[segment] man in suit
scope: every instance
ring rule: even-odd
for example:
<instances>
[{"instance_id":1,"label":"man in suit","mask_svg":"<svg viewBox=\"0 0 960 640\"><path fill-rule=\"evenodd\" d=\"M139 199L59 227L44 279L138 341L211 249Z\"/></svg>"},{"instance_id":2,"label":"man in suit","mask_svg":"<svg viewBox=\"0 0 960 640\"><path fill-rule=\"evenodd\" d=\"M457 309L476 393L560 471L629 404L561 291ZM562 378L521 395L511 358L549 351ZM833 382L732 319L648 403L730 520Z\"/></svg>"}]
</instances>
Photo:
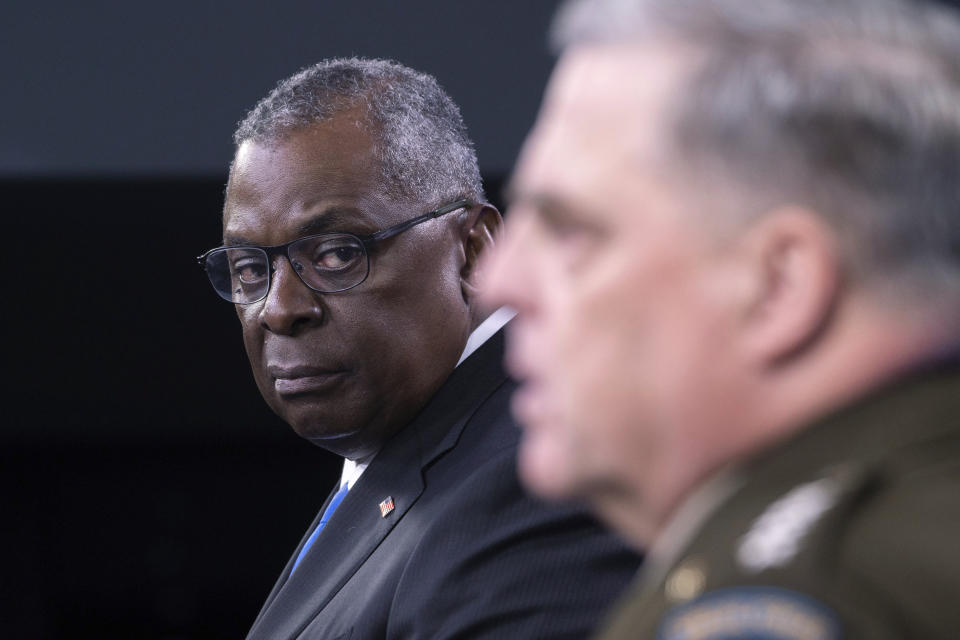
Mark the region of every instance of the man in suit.
<instances>
[{"instance_id":1,"label":"man in suit","mask_svg":"<svg viewBox=\"0 0 960 640\"><path fill-rule=\"evenodd\" d=\"M956 638L960 630L960 354L960 18L946 6L906 0L587 0L568 4L557 19L555 35L562 53L535 128L526 143L512 181L507 229L485 270L489 301L519 311L509 330L508 368L523 382L513 406L525 429L519 456L521 478L541 496L585 498L612 527L651 552L635 591L625 598L600 638L624 638Z\"/></svg>"},{"instance_id":2,"label":"man in suit","mask_svg":"<svg viewBox=\"0 0 960 640\"><path fill-rule=\"evenodd\" d=\"M502 328L511 312L483 310L476 301L477 259L493 242L502 219L485 200L474 152L456 106L431 77L385 60L337 59L316 64L282 82L250 112L235 134L236 151L225 196L223 244L200 258L217 292L236 307L255 380L269 406L307 440L345 457L342 477L288 563L248 635L250 639L325 638L581 638L631 577L640 559L579 510L541 505L521 492L514 469L518 432L506 406L513 384L502 369Z\"/></svg>"}]
</instances>

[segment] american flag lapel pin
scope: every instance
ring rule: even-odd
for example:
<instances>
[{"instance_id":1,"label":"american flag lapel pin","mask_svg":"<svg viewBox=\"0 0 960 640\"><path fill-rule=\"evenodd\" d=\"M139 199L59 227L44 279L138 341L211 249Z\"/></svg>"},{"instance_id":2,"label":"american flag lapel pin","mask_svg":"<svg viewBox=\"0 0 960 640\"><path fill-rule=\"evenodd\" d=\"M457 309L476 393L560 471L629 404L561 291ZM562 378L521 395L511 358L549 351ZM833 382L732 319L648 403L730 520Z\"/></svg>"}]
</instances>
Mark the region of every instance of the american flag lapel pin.
<instances>
[{"instance_id":1,"label":"american flag lapel pin","mask_svg":"<svg viewBox=\"0 0 960 640\"><path fill-rule=\"evenodd\" d=\"M393 511L395 507L394 502L392 496L388 496L388 497L379 503L379 507L380 511L382 517L385 517Z\"/></svg>"}]
</instances>

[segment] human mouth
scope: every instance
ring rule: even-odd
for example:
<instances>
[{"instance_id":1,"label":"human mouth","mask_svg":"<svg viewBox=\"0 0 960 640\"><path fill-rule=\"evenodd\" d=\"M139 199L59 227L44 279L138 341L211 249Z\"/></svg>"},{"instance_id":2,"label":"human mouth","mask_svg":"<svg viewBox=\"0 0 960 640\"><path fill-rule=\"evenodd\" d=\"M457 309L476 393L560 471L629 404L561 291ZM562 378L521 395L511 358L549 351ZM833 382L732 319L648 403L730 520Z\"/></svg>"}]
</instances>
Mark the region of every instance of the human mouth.
<instances>
[{"instance_id":1,"label":"human mouth","mask_svg":"<svg viewBox=\"0 0 960 640\"><path fill-rule=\"evenodd\" d=\"M293 396L305 394L329 393L342 383L348 373L344 370L336 369L327 369L308 366L284 367L272 366L268 368L268 373L273 380L274 388L277 393L282 396Z\"/></svg>"},{"instance_id":2,"label":"human mouth","mask_svg":"<svg viewBox=\"0 0 960 640\"><path fill-rule=\"evenodd\" d=\"M545 396L543 386L528 378L514 393L511 402L511 409L514 416L521 425L526 428L533 428L542 421L546 410Z\"/></svg>"}]
</instances>

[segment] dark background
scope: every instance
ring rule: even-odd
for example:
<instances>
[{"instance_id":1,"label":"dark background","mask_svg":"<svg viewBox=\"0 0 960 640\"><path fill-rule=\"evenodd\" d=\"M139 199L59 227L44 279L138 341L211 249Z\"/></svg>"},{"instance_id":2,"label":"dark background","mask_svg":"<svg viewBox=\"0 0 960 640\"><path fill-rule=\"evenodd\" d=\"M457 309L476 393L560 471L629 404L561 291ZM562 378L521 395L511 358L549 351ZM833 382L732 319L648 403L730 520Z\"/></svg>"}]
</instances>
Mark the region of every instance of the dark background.
<instances>
[{"instance_id":1,"label":"dark background","mask_svg":"<svg viewBox=\"0 0 960 640\"><path fill-rule=\"evenodd\" d=\"M339 473L339 459L303 441L268 411L252 381L233 308L216 297L193 257L220 242L220 212L234 125L277 81L309 63L338 54L390 57L435 75L461 107L480 154L483 174L494 200L536 111L552 61L544 41L554 2L497 0L474 3L435 1L165 2L3 3L0 15L0 191L3 195L6 399L0 419L0 638L243 638L269 589Z\"/></svg>"},{"instance_id":2,"label":"dark background","mask_svg":"<svg viewBox=\"0 0 960 640\"><path fill-rule=\"evenodd\" d=\"M250 376L233 310L215 296L192 258L220 241L220 211L234 125L277 81L309 63L334 55L388 56L435 75L460 105L477 146L489 193L496 202L525 133L532 123L551 64L544 38L555 0L367 0L260 3L249 0L146 3L94 0L76 3L6 2L0 5L0 179L4 224L5 400L0 424L0 636L15 638L242 638L283 565L340 471L338 459L300 440L264 406Z\"/></svg>"}]
</instances>

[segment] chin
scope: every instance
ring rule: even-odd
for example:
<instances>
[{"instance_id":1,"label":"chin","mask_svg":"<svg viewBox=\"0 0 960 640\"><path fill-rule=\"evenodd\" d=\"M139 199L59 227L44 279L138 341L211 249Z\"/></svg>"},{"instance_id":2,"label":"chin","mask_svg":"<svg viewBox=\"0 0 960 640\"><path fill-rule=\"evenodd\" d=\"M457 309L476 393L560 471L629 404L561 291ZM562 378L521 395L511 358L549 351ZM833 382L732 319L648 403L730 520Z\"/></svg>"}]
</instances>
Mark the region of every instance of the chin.
<instances>
[{"instance_id":1,"label":"chin","mask_svg":"<svg viewBox=\"0 0 960 640\"><path fill-rule=\"evenodd\" d=\"M541 434L536 436L527 431L524 436L518 453L518 474L523 485L531 492L544 499L554 501L576 498L580 494L577 476L577 466L575 457L566 453L564 447Z\"/></svg>"},{"instance_id":2,"label":"chin","mask_svg":"<svg viewBox=\"0 0 960 640\"><path fill-rule=\"evenodd\" d=\"M355 435L362 430L358 428L349 428L345 430L341 426L350 423L342 418L336 419L330 416L325 412L293 412L289 411L279 414L299 436L309 440L326 438L335 439L342 437L349 437Z\"/></svg>"},{"instance_id":3,"label":"chin","mask_svg":"<svg viewBox=\"0 0 960 640\"><path fill-rule=\"evenodd\" d=\"M335 440L341 438L348 438L357 434L361 429L352 429L344 431L340 428L345 422L344 418L336 419L324 411L311 411L300 408L292 408L288 406L280 406L275 412L283 421L287 423L298 436L311 441L326 439Z\"/></svg>"},{"instance_id":4,"label":"chin","mask_svg":"<svg viewBox=\"0 0 960 640\"><path fill-rule=\"evenodd\" d=\"M342 457L353 459L363 458L377 451L390 434L375 418L364 413L360 414L340 412L335 414L325 411L288 411L279 415L297 435L315 445Z\"/></svg>"},{"instance_id":5,"label":"chin","mask_svg":"<svg viewBox=\"0 0 960 640\"><path fill-rule=\"evenodd\" d=\"M362 433L358 431L349 433L300 435L313 444L342 457L355 460L364 458L375 453L380 448L378 443L365 440Z\"/></svg>"}]
</instances>

